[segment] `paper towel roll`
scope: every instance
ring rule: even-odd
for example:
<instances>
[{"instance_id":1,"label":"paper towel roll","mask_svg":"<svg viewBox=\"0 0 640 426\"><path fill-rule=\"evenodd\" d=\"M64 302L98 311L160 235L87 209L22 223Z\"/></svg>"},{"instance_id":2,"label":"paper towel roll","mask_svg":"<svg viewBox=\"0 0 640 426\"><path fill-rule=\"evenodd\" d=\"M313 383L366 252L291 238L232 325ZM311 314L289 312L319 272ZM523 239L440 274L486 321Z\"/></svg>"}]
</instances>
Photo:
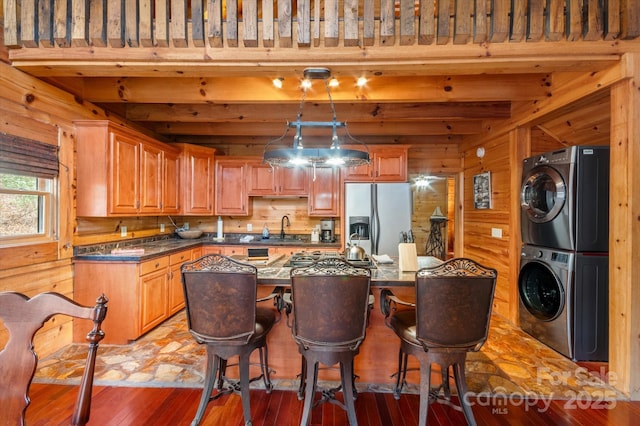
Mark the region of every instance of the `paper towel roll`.
<instances>
[{"instance_id":1,"label":"paper towel roll","mask_svg":"<svg viewBox=\"0 0 640 426\"><path fill-rule=\"evenodd\" d=\"M221 217L219 215L217 223L217 237L218 239L222 239L223 237L223 221Z\"/></svg>"}]
</instances>

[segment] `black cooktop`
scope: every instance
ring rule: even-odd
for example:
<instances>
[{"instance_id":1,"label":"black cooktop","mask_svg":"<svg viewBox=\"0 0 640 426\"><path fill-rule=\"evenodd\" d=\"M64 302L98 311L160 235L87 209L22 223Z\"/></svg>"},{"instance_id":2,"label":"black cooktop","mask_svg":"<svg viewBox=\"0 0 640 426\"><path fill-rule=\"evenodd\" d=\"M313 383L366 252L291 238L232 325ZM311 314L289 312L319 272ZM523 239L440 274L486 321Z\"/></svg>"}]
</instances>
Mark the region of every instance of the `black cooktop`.
<instances>
[{"instance_id":1,"label":"black cooktop","mask_svg":"<svg viewBox=\"0 0 640 426\"><path fill-rule=\"evenodd\" d=\"M303 251L292 254L283 266L288 267L306 266L316 261L324 258L335 257L346 260L357 267L373 267L373 263L367 254L363 260L347 260L343 254L336 251Z\"/></svg>"}]
</instances>

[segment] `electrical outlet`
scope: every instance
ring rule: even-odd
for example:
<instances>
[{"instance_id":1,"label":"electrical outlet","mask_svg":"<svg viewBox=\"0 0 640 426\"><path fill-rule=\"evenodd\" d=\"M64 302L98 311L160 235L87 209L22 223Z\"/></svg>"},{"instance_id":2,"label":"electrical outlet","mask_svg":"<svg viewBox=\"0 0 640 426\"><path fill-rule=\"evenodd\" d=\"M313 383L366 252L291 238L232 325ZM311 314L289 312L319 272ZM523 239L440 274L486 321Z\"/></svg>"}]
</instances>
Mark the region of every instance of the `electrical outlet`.
<instances>
[{"instance_id":1,"label":"electrical outlet","mask_svg":"<svg viewBox=\"0 0 640 426\"><path fill-rule=\"evenodd\" d=\"M246 226L247 233L248 232L252 232L253 228L251 223L248 223Z\"/></svg>"},{"instance_id":2,"label":"electrical outlet","mask_svg":"<svg viewBox=\"0 0 640 426\"><path fill-rule=\"evenodd\" d=\"M498 228L492 228L491 231L491 236L494 238L502 238L502 229Z\"/></svg>"},{"instance_id":3,"label":"electrical outlet","mask_svg":"<svg viewBox=\"0 0 640 426\"><path fill-rule=\"evenodd\" d=\"M122 226L120 227L121 233L121 237L126 237L127 235L127 228L126 226Z\"/></svg>"},{"instance_id":4,"label":"electrical outlet","mask_svg":"<svg viewBox=\"0 0 640 426\"><path fill-rule=\"evenodd\" d=\"M164 224L160 224L160 232L163 233L165 232L165 226Z\"/></svg>"},{"instance_id":5,"label":"electrical outlet","mask_svg":"<svg viewBox=\"0 0 640 426\"><path fill-rule=\"evenodd\" d=\"M186 222L183 224L183 228L186 230L190 229L189 228L189 224L190 223Z\"/></svg>"}]
</instances>

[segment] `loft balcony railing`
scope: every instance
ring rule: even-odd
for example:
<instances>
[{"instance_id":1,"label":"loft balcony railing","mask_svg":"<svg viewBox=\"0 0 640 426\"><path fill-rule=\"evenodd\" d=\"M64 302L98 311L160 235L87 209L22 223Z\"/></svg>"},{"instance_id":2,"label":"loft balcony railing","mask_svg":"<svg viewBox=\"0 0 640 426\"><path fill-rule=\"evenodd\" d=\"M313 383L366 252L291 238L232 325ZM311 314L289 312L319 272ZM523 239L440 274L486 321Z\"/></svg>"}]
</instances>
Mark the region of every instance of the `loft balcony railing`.
<instances>
[{"instance_id":1,"label":"loft balcony railing","mask_svg":"<svg viewBox=\"0 0 640 426\"><path fill-rule=\"evenodd\" d=\"M189 1L81 0L60 1L48 0L2 0L4 43L8 48L103 47L166 47L179 48L208 46L215 48L302 48L347 46L395 46L517 42L590 41L636 39L640 34L640 0L389 0L193 0Z\"/></svg>"}]
</instances>

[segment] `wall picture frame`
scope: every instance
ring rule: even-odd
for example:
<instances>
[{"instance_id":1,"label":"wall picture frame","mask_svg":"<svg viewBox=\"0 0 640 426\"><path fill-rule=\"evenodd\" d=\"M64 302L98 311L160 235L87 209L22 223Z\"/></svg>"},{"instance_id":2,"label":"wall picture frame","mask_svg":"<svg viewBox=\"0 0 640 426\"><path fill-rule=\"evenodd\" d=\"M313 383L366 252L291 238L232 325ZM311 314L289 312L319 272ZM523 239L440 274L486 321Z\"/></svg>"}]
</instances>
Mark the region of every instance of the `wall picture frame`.
<instances>
[{"instance_id":1,"label":"wall picture frame","mask_svg":"<svg viewBox=\"0 0 640 426\"><path fill-rule=\"evenodd\" d=\"M491 185L491 172L484 172L473 176L474 204L475 209L488 209L492 208Z\"/></svg>"}]
</instances>

